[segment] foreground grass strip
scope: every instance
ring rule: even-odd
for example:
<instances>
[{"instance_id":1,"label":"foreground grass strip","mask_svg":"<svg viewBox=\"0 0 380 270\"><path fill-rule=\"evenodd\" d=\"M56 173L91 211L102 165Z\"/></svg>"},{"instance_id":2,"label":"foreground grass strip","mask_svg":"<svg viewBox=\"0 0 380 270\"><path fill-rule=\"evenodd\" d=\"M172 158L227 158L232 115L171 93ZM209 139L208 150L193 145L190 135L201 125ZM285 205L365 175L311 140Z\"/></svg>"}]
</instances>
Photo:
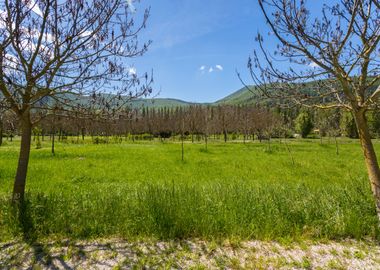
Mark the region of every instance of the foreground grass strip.
<instances>
[{"instance_id":1,"label":"foreground grass strip","mask_svg":"<svg viewBox=\"0 0 380 270\"><path fill-rule=\"evenodd\" d=\"M21 209L14 209L9 202L12 180L17 160L18 142L8 143L0 149L0 241L8 241L18 237L29 240L54 237L78 239L120 237L129 239L137 236L162 239L215 238L238 238L243 240L313 239L328 239L333 240L351 238L359 240L367 238L374 240L379 238L379 231L374 204L360 150L357 141L349 140L341 144L339 157L335 153L335 145L326 143L322 145L313 141L299 140L288 142L292 149L295 164L290 160L288 151L284 144L278 141L272 143L270 152L266 143L210 143L207 152L202 144L186 144L186 160L182 163L180 143L145 142L102 145L58 143L56 156L51 156L47 140L41 149L32 151L31 162L26 202Z\"/></svg>"},{"instance_id":2,"label":"foreground grass strip","mask_svg":"<svg viewBox=\"0 0 380 270\"><path fill-rule=\"evenodd\" d=\"M110 239L106 240L42 242L30 244L20 241L16 241L0 244L0 269L55 269L59 268L80 269L138 269L143 268L154 269L158 268L167 269L292 269L380 269L380 247L372 242L346 241L336 242L302 242L292 245L277 242L255 241L238 242L225 240L220 242L195 240L169 241L159 241L149 240L132 242L118 239Z\"/></svg>"}]
</instances>

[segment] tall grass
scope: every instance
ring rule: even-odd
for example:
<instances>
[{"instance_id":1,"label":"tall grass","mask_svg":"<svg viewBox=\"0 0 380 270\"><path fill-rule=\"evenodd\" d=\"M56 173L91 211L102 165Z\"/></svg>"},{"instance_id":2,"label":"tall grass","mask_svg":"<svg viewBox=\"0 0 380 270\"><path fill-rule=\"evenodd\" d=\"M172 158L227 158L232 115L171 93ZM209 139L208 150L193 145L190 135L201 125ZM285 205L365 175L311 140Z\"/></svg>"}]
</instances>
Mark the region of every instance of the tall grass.
<instances>
[{"instance_id":1,"label":"tall grass","mask_svg":"<svg viewBox=\"0 0 380 270\"><path fill-rule=\"evenodd\" d=\"M253 144L249 145L213 143L205 153L201 144L186 144L185 160L182 164L180 145L155 143L145 144L128 144L101 146L85 145L62 145L56 157L51 157L47 149L33 150L26 202L21 208L13 208L9 201L11 179L17 156L17 146L8 146L0 151L1 160L0 213L0 239L4 240L16 237L58 237L81 238L120 236L127 237L186 238L190 237L213 238L237 237L244 239L311 238L378 238L378 229L375 209L359 148L355 142L341 146L342 156L336 156L333 145L320 146L314 142L299 142L291 144L295 165L291 162L284 144L275 143L269 152L265 144Z\"/></svg>"}]
</instances>

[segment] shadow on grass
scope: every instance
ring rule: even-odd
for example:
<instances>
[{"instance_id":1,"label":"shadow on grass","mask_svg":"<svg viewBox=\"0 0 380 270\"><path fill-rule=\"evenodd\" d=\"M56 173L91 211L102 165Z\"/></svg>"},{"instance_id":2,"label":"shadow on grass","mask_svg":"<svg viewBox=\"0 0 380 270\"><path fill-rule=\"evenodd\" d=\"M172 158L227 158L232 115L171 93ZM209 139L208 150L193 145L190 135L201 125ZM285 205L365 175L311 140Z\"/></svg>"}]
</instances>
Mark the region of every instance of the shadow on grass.
<instances>
[{"instance_id":1,"label":"shadow on grass","mask_svg":"<svg viewBox=\"0 0 380 270\"><path fill-rule=\"evenodd\" d=\"M29 199L25 199L24 201L17 204L11 204L13 219L18 223L18 233L21 237L20 241L14 241L0 246L0 269L75 269L79 268L82 264L88 260L88 250L110 250L110 244L80 244L67 241L49 242L39 239L37 229L36 219L44 215L45 210L43 208L41 213L36 213L35 209L39 207ZM99 258L92 256L91 263L103 268L111 268L114 266Z\"/></svg>"},{"instance_id":2,"label":"shadow on grass","mask_svg":"<svg viewBox=\"0 0 380 270\"><path fill-rule=\"evenodd\" d=\"M11 205L13 218L18 221L18 226L22 237L22 241L8 243L2 246L0 250L5 253L2 255L6 258L0 258L0 268L5 267L5 269L10 269L22 267L27 267L27 269L34 269L34 266L38 265L39 267L53 269L75 269L75 267L71 267L67 265L64 259L64 255L59 253L55 255L51 254L52 244L44 244L38 239L35 227L35 222L32 216L33 203L26 198L24 201Z\"/></svg>"}]
</instances>

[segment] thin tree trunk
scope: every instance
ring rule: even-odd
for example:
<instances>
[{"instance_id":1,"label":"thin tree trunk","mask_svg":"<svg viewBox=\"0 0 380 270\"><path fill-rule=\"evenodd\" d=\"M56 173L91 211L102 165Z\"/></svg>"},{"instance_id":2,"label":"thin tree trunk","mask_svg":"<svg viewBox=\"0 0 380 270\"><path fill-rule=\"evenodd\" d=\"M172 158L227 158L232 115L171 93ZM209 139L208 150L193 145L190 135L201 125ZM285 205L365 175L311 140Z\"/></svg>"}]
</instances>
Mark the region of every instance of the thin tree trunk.
<instances>
[{"instance_id":1,"label":"thin tree trunk","mask_svg":"<svg viewBox=\"0 0 380 270\"><path fill-rule=\"evenodd\" d=\"M0 147L2 145L3 141L3 121L1 115L0 117Z\"/></svg>"},{"instance_id":2,"label":"thin tree trunk","mask_svg":"<svg viewBox=\"0 0 380 270\"><path fill-rule=\"evenodd\" d=\"M14 183L13 194L13 202L19 201L23 201L25 192L26 179L29 159L31 143L32 126L30 122L30 117L28 112L24 118L21 122L22 126L22 131L20 151L18 165Z\"/></svg>"},{"instance_id":3,"label":"thin tree trunk","mask_svg":"<svg viewBox=\"0 0 380 270\"><path fill-rule=\"evenodd\" d=\"M286 138L284 138L284 143L289 154L291 158L293 166L294 164L295 166L295 163L293 155L289 146L288 146Z\"/></svg>"},{"instance_id":4,"label":"thin tree trunk","mask_svg":"<svg viewBox=\"0 0 380 270\"><path fill-rule=\"evenodd\" d=\"M336 151L336 155L339 155L339 148L336 134L334 137L335 141Z\"/></svg>"},{"instance_id":5,"label":"thin tree trunk","mask_svg":"<svg viewBox=\"0 0 380 270\"><path fill-rule=\"evenodd\" d=\"M54 121L56 120L53 120L52 134L51 149L52 155L55 155L55 131L56 133L55 129L55 125Z\"/></svg>"},{"instance_id":6,"label":"thin tree trunk","mask_svg":"<svg viewBox=\"0 0 380 270\"><path fill-rule=\"evenodd\" d=\"M181 151L182 149L181 153L182 161L184 161L184 120L182 119L181 135Z\"/></svg>"},{"instance_id":7,"label":"thin tree trunk","mask_svg":"<svg viewBox=\"0 0 380 270\"><path fill-rule=\"evenodd\" d=\"M377 158L371 138L366 117L364 111L359 111L354 114L355 119L364 156L371 187L376 204L376 208L379 221L380 221L380 171L378 162Z\"/></svg>"}]
</instances>

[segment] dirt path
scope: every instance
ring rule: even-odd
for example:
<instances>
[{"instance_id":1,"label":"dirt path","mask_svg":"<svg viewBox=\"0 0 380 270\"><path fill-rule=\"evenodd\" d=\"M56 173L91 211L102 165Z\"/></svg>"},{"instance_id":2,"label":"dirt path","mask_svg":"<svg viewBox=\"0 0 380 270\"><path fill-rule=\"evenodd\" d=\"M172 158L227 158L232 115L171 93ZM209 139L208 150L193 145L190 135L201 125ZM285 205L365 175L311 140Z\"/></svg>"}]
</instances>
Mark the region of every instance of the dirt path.
<instances>
[{"instance_id":1,"label":"dirt path","mask_svg":"<svg viewBox=\"0 0 380 270\"><path fill-rule=\"evenodd\" d=\"M30 245L20 242L0 243L0 269L356 269L380 269L380 246L372 242L364 242L350 241L318 243L312 242L305 242L294 244L281 244L274 242L253 241L241 242L226 241L222 243L210 241L206 242L198 240L188 241L154 242L156 241L132 242L116 239L109 240L87 241L80 241L74 242L66 241L43 243L37 243Z\"/></svg>"}]
</instances>

